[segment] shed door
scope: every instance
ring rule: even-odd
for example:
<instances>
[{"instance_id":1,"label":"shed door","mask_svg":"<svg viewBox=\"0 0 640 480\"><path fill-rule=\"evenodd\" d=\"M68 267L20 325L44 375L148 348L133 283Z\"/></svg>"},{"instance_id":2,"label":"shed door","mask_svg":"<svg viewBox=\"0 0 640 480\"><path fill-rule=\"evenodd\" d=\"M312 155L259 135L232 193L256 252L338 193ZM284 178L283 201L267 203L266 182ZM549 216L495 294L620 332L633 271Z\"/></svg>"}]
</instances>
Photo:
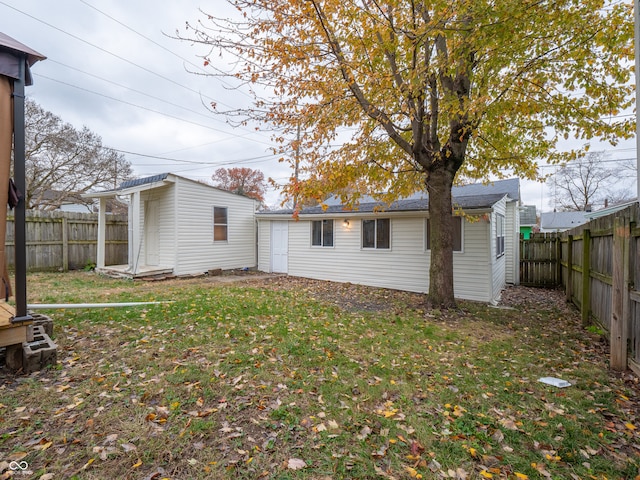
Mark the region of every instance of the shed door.
<instances>
[{"instance_id":1,"label":"shed door","mask_svg":"<svg viewBox=\"0 0 640 480\"><path fill-rule=\"evenodd\" d=\"M146 265L153 266L157 266L159 263L159 219L157 202L151 201L147 201L145 207L145 260Z\"/></svg>"},{"instance_id":2,"label":"shed door","mask_svg":"<svg viewBox=\"0 0 640 480\"><path fill-rule=\"evenodd\" d=\"M277 273L288 273L288 221L271 221L271 271Z\"/></svg>"}]
</instances>

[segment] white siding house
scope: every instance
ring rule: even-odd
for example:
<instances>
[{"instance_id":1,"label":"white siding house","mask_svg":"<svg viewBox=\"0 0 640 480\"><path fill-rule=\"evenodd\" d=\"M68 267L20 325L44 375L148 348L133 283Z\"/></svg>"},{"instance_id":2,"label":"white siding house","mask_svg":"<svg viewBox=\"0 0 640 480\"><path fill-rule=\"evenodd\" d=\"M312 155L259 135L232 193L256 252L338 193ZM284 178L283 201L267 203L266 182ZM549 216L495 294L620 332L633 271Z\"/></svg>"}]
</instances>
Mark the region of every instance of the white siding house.
<instances>
[{"instance_id":1,"label":"white siding house","mask_svg":"<svg viewBox=\"0 0 640 480\"><path fill-rule=\"evenodd\" d=\"M122 274L133 277L158 273L170 273L178 276L203 273L213 269L230 269L256 266L256 227L254 215L257 206L255 200L172 174L165 174L124 182L118 189L90 194L100 199L100 223L104 222L104 206L107 198L117 197L126 199L129 204L128 265L108 266L104 265L104 227L99 224L97 271Z\"/></svg>"},{"instance_id":2,"label":"white siding house","mask_svg":"<svg viewBox=\"0 0 640 480\"><path fill-rule=\"evenodd\" d=\"M357 211L346 211L339 203L329 201L324 209L320 207L304 208L296 221L290 211L258 212L258 269L267 272L282 272L290 275L330 281L347 282L417 292L427 292L429 287L430 253L427 234L429 214L427 196L417 195L384 207L372 200L361 202ZM454 188L452 192L457 209L463 211L457 222L454 244L454 294L457 298L489 302L498 302L502 289L509 283L517 284L519 280L519 255L518 251L520 191L518 179L497 181L487 185L477 184Z\"/></svg>"}]
</instances>

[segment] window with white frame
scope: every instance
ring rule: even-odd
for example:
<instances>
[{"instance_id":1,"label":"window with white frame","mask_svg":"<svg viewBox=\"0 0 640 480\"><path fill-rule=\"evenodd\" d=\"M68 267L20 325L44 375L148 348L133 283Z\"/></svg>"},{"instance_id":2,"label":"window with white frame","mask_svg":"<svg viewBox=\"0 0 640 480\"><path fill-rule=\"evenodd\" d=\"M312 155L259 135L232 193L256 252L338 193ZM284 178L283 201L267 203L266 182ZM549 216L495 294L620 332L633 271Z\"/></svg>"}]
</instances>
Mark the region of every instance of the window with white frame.
<instances>
[{"instance_id":1,"label":"window with white frame","mask_svg":"<svg viewBox=\"0 0 640 480\"><path fill-rule=\"evenodd\" d=\"M214 242L219 242L228 241L228 211L227 207L218 207L214 206L213 208L214 238Z\"/></svg>"},{"instance_id":2,"label":"window with white frame","mask_svg":"<svg viewBox=\"0 0 640 480\"><path fill-rule=\"evenodd\" d=\"M390 219L362 219L362 248L379 249L390 249Z\"/></svg>"},{"instance_id":3,"label":"window with white frame","mask_svg":"<svg viewBox=\"0 0 640 480\"><path fill-rule=\"evenodd\" d=\"M331 220L318 220L312 221L312 246L329 247L334 247L334 220L330 219Z\"/></svg>"},{"instance_id":4,"label":"window with white frame","mask_svg":"<svg viewBox=\"0 0 640 480\"><path fill-rule=\"evenodd\" d=\"M453 252L463 252L463 218L459 216L453 216ZM429 250L431 249L430 242L430 219L426 218L426 249Z\"/></svg>"},{"instance_id":5,"label":"window with white frame","mask_svg":"<svg viewBox=\"0 0 640 480\"><path fill-rule=\"evenodd\" d=\"M501 257L505 252L505 217L500 214L496 214L496 257Z\"/></svg>"}]
</instances>

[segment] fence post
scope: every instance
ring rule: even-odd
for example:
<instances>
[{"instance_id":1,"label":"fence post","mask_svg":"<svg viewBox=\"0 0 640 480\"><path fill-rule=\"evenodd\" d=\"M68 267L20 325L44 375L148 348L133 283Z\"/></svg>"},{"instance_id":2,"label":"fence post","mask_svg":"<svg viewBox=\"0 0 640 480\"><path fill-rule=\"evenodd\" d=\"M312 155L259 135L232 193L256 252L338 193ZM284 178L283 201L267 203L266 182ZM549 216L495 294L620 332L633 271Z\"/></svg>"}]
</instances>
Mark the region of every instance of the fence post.
<instances>
[{"instance_id":1,"label":"fence post","mask_svg":"<svg viewBox=\"0 0 640 480\"><path fill-rule=\"evenodd\" d=\"M590 248L591 244L590 231L589 229L584 229L582 234L583 240L582 276L581 308L582 325L586 327L591 324L590 317Z\"/></svg>"},{"instance_id":2,"label":"fence post","mask_svg":"<svg viewBox=\"0 0 640 480\"><path fill-rule=\"evenodd\" d=\"M555 286L562 285L562 246L560 234L556 234L555 241L556 270L556 279Z\"/></svg>"},{"instance_id":3,"label":"fence post","mask_svg":"<svg viewBox=\"0 0 640 480\"><path fill-rule=\"evenodd\" d=\"M610 332L610 368L615 371L624 371L627 367L627 325L629 321L629 276L630 272L629 257L630 227L629 218L624 216L614 218L613 241L613 269L612 308Z\"/></svg>"},{"instance_id":4,"label":"fence post","mask_svg":"<svg viewBox=\"0 0 640 480\"><path fill-rule=\"evenodd\" d=\"M61 229L62 227L62 271L67 272L69 269L69 255L68 232L68 225L67 218L63 216L61 220L62 220Z\"/></svg>"},{"instance_id":5,"label":"fence post","mask_svg":"<svg viewBox=\"0 0 640 480\"><path fill-rule=\"evenodd\" d=\"M573 294L573 235L568 235L567 240L567 270L565 291L566 293L566 301L571 303Z\"/></svg>"}]
</instances>

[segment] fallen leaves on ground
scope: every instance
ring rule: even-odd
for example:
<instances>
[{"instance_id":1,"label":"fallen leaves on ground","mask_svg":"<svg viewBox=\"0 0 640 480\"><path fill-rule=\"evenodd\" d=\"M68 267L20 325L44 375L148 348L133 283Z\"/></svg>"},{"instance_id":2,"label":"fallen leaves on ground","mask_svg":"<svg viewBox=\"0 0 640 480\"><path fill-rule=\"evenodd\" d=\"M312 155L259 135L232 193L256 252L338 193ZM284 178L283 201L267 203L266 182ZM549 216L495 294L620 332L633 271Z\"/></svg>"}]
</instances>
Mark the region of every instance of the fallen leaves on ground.
<instances>
[{"instance_id":1,"label":"fallen leaves on ground","mask_svg":"<svg viewBox=\"0 0 640 480\"><path fill-rule=\"evenodd\" d=\"M70 313L55 312L59 366L24 378L3 374L0 392L4 460L23 460L46 475L86 478L256 478L407 478L494 479L569 478L577 472L597 478L615 478L615 471L637 471L639 450L637 381L633 376L613 377L606 370L606 346L580 329L580 320L558 293L524 288L507 288L502 301L517 310L501 310L465 301L454 311L430 311L422 295L351 285L283 277L250 283L251 287L214 287L194 281L144 285L144 295L178 300L174 304L139 310ZM572 380L572 388L559 390L535 381L546 374ZM120 295L132 287L116 282L111 293L105 280L99 295Z\"/></svg>"}]
</instances>

